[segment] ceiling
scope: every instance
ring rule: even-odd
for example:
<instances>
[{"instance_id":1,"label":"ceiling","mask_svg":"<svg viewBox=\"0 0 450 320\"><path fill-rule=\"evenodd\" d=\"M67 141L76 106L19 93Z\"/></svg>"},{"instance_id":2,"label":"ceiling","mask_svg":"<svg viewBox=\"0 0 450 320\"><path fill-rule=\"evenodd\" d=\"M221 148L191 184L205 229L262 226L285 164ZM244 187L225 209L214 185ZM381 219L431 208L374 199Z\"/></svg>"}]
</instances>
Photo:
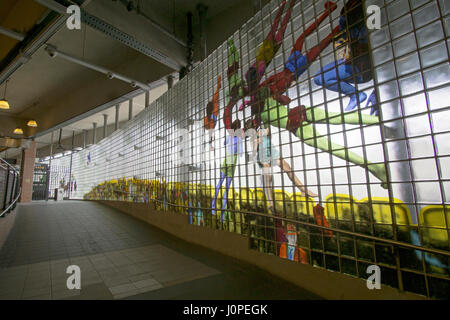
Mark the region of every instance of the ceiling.
<instances>
[{"instance_id":1,"label":"ceiling","mask_svg":"<svg viewBox=\"0 0 450 320\"><path fill-rule=\"evenodd\" d=\"M5 28L24 34L27 34L44 16L48 14L49 10L41 5L31 0L2 0L0 7L0 25ZM0 33L0 60L3 60L14 47L19 44L18 40L6 36Z\"/></svg>"},{"instance_id":2,"label":"ceiling","mask_svg":"<svg viewBox=\"0 0 450 320\"><path fill-rule=\"evenodd\" d=\"M92 123L97 122L100 128L103 124L103 114L108 114L110 122L115 116L115 108L103 108L97 115L91 112L137 90L129 84L117 79L109 80L106 75L58 57L51 58L45 49L46 44L54 45L60 51L82 60L148 85L177 72L187 63L187 48L180 44L187 41L187 11L193 12L193 24L195 61L200 60L199 17L196 8L200 0L134 0L135 6L139 2L142 15L126 10L127 0L0 0L0 27L24 34L24 41L18 41L0 33L0 90L2 94L7 80L8 86L6 96L12 107L8 110L0 110L0 135L16 138L39 137L39 142L45 145L49 140L49 133L62 126L68 132L92 128ZM254 14L254 0L201 0L208 7L206 26L209 53ZM96 25L82 23L82 30L69 30L65 25L65 18L41 4L44 1L67 6L74 3L80 4L83 11L117 31L104 30ZM174 63L169 64L141 51L142 47L149 48ZM139 47L131 45L126 41L118 41L117 34L123 34L135 40ZM135 98L134 113L143 109L143 95ZM124 105L121 109L120 121L128 120L128 107ZM153 100L166 86L152 89L150 96ZM11 133L17 126L24 129L24 136L17 136ZM28 128L26 122L31 119L38 121L38 128ZM29 59L20 58L29 53ZM226 26L221 25L226 20Z\"/></svg>"}]
</instances>

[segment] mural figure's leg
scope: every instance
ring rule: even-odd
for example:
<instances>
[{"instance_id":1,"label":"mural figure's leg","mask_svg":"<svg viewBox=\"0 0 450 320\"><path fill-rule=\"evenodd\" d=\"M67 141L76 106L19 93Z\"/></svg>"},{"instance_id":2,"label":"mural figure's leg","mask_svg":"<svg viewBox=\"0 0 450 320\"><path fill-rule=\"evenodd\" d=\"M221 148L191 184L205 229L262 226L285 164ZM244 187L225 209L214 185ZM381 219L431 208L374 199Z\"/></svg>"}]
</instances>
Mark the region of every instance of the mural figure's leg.
<instances>
[{"instance_id":1,"label":"mural figure's leg","mask_svg":"<svg viewBox=\"0 0 450 320\"><path fill-rule=\"evenodd\" d=\"M283 1L278 11L273 23L271 27L271 29L265 40L266 41L271 41L276 39L276 35L279 23L280 23L281 17L284 10L284 8L286 4L286 0L283 0ZM291 1L291 5L292 7L292 2L294 1Z\"/></svg>"},{"instance_id":2,"label":"mural figure's leg","mask_svg":"<svg viewBox=\"0 0 450 320\"><path fill-rule=\"evenodd\" d=\"M318 107L313 108L306 109L306 117L308 122L313 123L344 124L342 123L359 125L360 123L368 125L379 124L379 117L371 115L363 114L358 111L351 112L342 114L337 112L326 111Z\"/></svg>"},{"instance_id":3,"label":"mural figure's leg","mask_svg":"<svg viewBox=\"0 0 450 320\"><path fill-rule=\"evenodd\" d=\"M290 3L290 5L281 24L281 26L274 38L275 40L278 44L279 45L282 43L287 25L290 19L293 7L294 7L296 1L295 0L291 0Z\"/></svg>"},{"instance_id":4,"label":"mural figure's leg","mask_svg":"<svg viewBox=\"0 0 450 320\"><path fill-rule=\"evenodd\" d=\"M203 217L203 213L201 209L197 209L197 214L198 220L197 218L198 224L199 226L204 225ZM197 201L197 207L200 208L201 208L201 204L200 201Z\"/></svg>"},{"instance_id":5,"label":"mural figure's leg","mask_svg":"<svg viewBox=\"0 0 450 320\"><path fill-rule=\"evenodd\" d=\"M367 101L366 108L370 106L372 106L370 113L370 114L375 116L379 116L379 106L377 100L376 94L375 93L375 89L374 89L369 97Z\"/></svg>"},{"instance_id":6,"label":"mural figure's leg","mask_svg":"<svg viewBox=\"0 0 450 320\"><path fill-rule=\"evenodd\" d=\"M221 187L226 177L226 176L222 171L221 174L219 182L216 186L215 189L215 194L214 199L212 203L212 215L215 215L216 204L219 193L220 193Z\"/></svg>"},{"instance_id":7,"label":"mural figure's leg","mask_svg":"<svg viewBox=\"0 0 450 320\"><path fill-rule=\"evenodd\" d=\"M193 215L192 204L190 200L189 202L189 207L187 211L188 211L189 219L189 224L193 224Z\"/></svg>"},{"instance_id":8,"label":"mural figure's leg","mask_svg":"<svg viewBox=\"0 0 450 320\"><path fill-rule=\"evenodd\" d=\"M373 164L367 161L362 157L340 145L332 142L317 132L312 124L305 122L314 120L316 119L308 119L308 111L305 111L305 115L302 114L300 107L296 108L298 110L290 110L283 105L278 104L275 100L268 98L265 103L265 108L261 116L264 123L280 128L287 129L292 132L302 141L308 145L326 152L364 168L366 168L380 180L382 181L382 187L387 189L387 177L384 164ZM356 113L348 114L346 118L351 124L353 121L358 125ZM365 122L374 121L375 116L364 115ZM318 113L318 118L322 117L323 121L327 119L324 114L321 115L318 107L314 112ZM342 121L337 117L332 121ZM309 117L313 118L310 113Z\"/></svg>"},{"instance_id":9,"label":"mural figure's leg","mask_svg":"<svg viewBox=\"0 0 450 320\"><path fill-rule=\"evenodd\" d=\"M262 163L264 173L263 171L262 177L264 190L269 209L273 212L274 210L273 192L272 183L273 178L271 174L269 174L271 167L270 163Z\"/></svg>"},{"instance_id":10,"label":"mural figure's leg","mask_svg":"<svg viewBox=\"0 0 450 320\"><path fill-rule=\"evenodd\" d=\"M362 157L340 145L330 141L315 130L314 126L310 124L303 124L302 127L297 130L296 136L300 138L305 144L329 153L339 158L355 164L363 168L367 168L375 177L382 181L382 187L386 189L387 178L384 164L373 164Z\"/></svg>"},{"instance_id":11,"label":"mural figure's leg","mask_svg":"<svg viewBox=\"0 0 450 320\"><path fill-rule=\"evenodd\" d=\"M357 67L350 64L346 64L344 59L340 59L329 64L317 73L314 80L317 85L322 86L329 90L342 93L350 97L350 101L345 110L348 111L355 109L358 105L367 99L367 95L363 92L357 92L356 88L349 83L363 83L363 79L359 74Z\"/></svg>"},{"instance_id":12,"label":"mural figure's leg","mask_svg":"<svg viewBox=\"0 0 450 320\"><path fill-rule=\"evenodd\" d=\"M227 205L228 195L229 189L233 180L234 179L230 177L226 177L226 181L225 192L222 201L222 208L221 221L224 222L225 218L225 210L227 209Z\"/></svg>"},{"instance_id":13,"label":"mural figure's leg","mask_svg":"<svg viewBox=\"0 0 450 320\"><path fill-rule=\"evenodd\" d=\"M435 257L429 256L427 253L423 254L423 252L418 250L415 250L416 255L419 260L423 260L421 259L424 258L426 262L434 266L445 269L450 269L450 266L443 263L438 259ZM412 243L413 244L418 246L422 246L419 235L418 235L416 231L412 230L410 232Z\"/></svg>"},{"instance_id":14,"label":"mural figure's leg","mask_svg":"<svg viewBox=\"0 0 450 320\"><path fill-rule=\"evenodd\" d=\"M273 192L273 177L271 174L267 174L271 167L270 163L262 163L263 168L266 174L261 175L264 183L264 190L266 195L266 199L269 205L269 209L275 216L279 217L281 215L275 211L274 207ZM275 227L276 231L275 236L276 236L277 254L280 254L280 249L282 244L288 242L285 234L285 230L283 228L281 219L275 219Z\"/></svg>"}]
</instances>

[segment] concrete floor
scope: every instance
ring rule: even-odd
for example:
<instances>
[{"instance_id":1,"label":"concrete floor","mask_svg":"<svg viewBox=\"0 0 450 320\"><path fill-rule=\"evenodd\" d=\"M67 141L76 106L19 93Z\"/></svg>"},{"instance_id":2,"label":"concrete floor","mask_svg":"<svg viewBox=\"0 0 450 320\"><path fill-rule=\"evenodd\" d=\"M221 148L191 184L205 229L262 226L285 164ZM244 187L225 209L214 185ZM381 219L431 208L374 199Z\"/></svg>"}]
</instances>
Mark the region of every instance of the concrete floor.
<instances>
[{"instance_id":1,"label":"concrete floor","mask_svg":"<svg viewBox=\"0 0 450 320\"><path fill-rule=\"evenodd\" d=\"M108 207L90 202L66 201L62 202L36 202L19 206L14 218L14 224L0 252L0 300L12 299L170 299L319 299L319 297L256 268L198 246L190 244ZM68 290L66 283L69 276L65 271L69 265L78 265L81 271L81 290Z\"/></svg>"}]
</instances>

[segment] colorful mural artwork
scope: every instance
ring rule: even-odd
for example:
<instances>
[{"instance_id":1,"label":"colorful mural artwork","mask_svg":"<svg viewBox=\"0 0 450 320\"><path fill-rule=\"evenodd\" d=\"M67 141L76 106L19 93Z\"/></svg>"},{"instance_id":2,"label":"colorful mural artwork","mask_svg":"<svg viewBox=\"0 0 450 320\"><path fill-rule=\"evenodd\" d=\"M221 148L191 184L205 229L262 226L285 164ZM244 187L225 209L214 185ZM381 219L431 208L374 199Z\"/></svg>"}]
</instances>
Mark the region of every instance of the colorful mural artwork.
<instances>
[{"instance_id":1,"label":"colorful mural artwork","mask_svg":"<svg viewBox=\"0 0 450 320\"><path fill-rule=\"evenodd\" d=\"M447 298L450 291L450 228L450 108L447 97L450 81L448 30L442 22L450 13L445 1L431 0L419 5L413 1L370 1L383 8L381 29L370 29L366 23L368 1L273 0L170 90L123 127L98 143L71 155L74 186L70 190L70 198L144 203L160 212L170 211L185 215L188 224L238 233L248 238L250 248L285 259L367 279L366 267L375 264L381 267L383 284L432 297ZM53 166L67 164L67 157L51 161Z\"/></svg>"}]
</instances>

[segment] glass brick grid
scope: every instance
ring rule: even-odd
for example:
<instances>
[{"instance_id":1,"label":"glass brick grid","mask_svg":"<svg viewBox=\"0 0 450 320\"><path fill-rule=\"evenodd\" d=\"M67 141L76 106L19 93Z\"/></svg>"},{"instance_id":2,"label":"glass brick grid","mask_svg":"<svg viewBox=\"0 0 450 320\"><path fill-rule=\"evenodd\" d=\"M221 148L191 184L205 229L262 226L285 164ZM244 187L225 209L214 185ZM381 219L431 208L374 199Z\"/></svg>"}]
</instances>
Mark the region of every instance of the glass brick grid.
<instances>
[{"instance_id":1,"label":"glass brick grid","mask_svg":"<svg viewBox=\"0 0 450 320\"><path fill-rule=\"evenodd\" d=\"M363 6L377 5L381 10L381 30L368 30L369 80L356 82L359 72L352 74L350 84L369 97L373 90L380 107L379 117L370 117L371 106L366 106L366 101L358 103L354 119L345 110L350 100L348 95L331 90L318 81L326 72L326 66L339 58L342 49L329 44L285 93L290 98L289 111L303 104L310 113L307 123L302 127L312 131L312 136L303 130L301 135L285 130L280 110L269 115L271 143L301 182L313 195L309 197L292 182L287 171L274 164L271 181L262 177L262 167L249 158L253 154L251 137L243 140L243 152L238 157L225 209L221 211L227 180L221 187L214 208L213 202L226 153L223 111L229 100L230 85L227 76L229 45L225 42L187 76L124 127L98 143L71 156L73 178L77 183L77 190L70 194L74 198L146 202L160 210L175 210L187 215L189 223L240 233L248 237L250 248L291 260L367 279L366 267L374 263L382 268L382 283L402 289L437 298L448 297L449 288L450 150L450 110L447 98L449 83L449 2L442 0L384 0L366 0ZM273 0L231 37L238 53L241 80L255 60L259 47L268 33L282 2ZM279 49L266 70L263 81L284 70L295 42L311 23L323 13L325 1L296 1ZM335 1L338 6L305 40L302 54L312 49L338 25L343 1ZM215 93L219 74L222 80L219 97L219 112L213 139L202 125L207 104ZM239 119L242 125L252 117L250 107L238 112L241 100L233 107L232 120ZM70 166L70 156L53 160L54 165ZM387 169L388 189L382 187L381 168ZM347 60L353 68L359 65L358 54ZM363 159L363 163L348 158L351 152ZM316 148L323 137L327 139L322 149ZM282 242L277 234L281 228L285 238ZM282 20L289 5L287 1ZM324 151L328 146L334 153Z\"/></svg>"}]
</instances>

